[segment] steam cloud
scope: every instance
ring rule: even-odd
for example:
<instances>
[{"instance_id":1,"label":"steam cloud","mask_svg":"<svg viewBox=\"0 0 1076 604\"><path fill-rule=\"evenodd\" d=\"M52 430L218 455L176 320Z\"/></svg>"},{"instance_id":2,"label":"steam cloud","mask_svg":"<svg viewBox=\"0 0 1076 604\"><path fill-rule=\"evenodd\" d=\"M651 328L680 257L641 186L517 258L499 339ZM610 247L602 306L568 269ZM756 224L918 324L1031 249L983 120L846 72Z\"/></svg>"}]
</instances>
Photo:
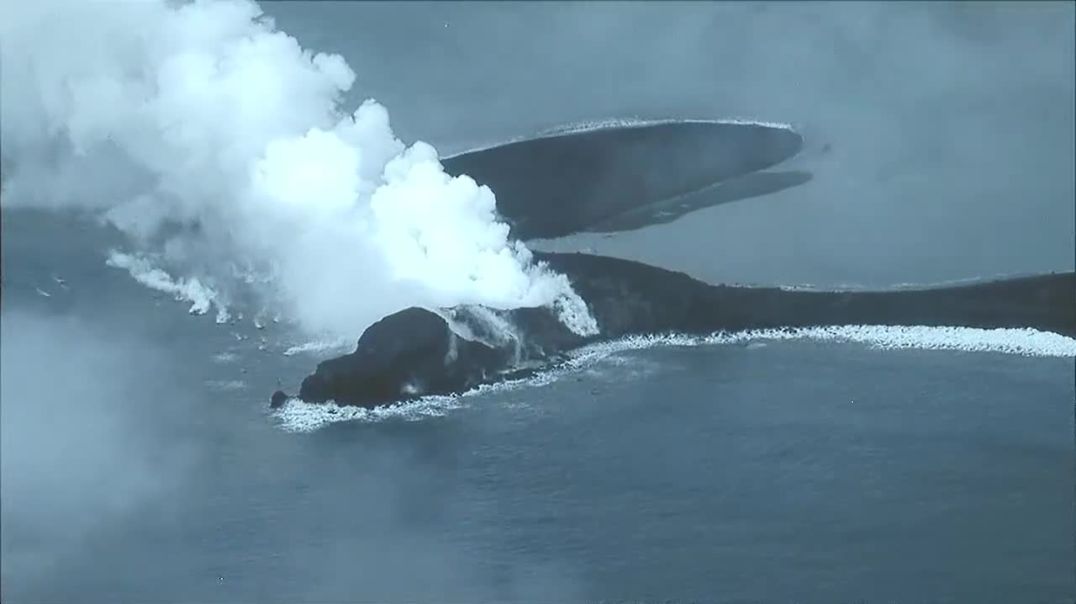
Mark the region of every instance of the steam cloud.
<instances>
[{"instance_id":1,"label":"steam cloud","mask_svg":"<svg viewBox=\"0 0 1076 604\"><path fill-rule=\"evenodd\" d=\"M309 332L353 336L380 317L411 305L435 308L474 304L500 309L542 305L555 307L565 324L579 332L595 332L596 325L566 279L535 263L525 245L509 239L509 226L497 218L494 193L467 176L451 177L442 170L435 148L419 141L408 147L393 135L386 108L369 99L350 115L340 109L340 100L357 78L339 55L306 52L248 0L199 1L179 6L158 0L129 3L42 2L8 7L1 28L4 204L96 211L129 236L143 256L117 263L148 284L167 281L159 275L178 274L176 281L213 293L217 305L253 294L256 303L292 319Z\"/></svg>"}]
</instances>

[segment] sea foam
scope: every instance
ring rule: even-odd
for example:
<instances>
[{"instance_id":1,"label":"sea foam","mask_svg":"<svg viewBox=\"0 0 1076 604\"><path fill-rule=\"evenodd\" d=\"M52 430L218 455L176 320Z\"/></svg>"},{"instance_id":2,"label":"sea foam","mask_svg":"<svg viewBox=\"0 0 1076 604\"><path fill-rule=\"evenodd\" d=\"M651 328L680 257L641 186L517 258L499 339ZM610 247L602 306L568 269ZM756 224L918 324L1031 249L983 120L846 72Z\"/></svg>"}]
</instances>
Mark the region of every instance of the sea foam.
<instances>
[{"instance_id":1,"label":"sea foam","mask_svg":"<svg viewBox=\"0 0 1076 604\"><path fill-rule=\"evenodd\" d=\"M483 385L459 395L430 396L373 409L329 404L314 404L292 399L273 414L282 429L295 432L308 432L339 421L379 421L390 419L410 421L443 416L449 411L463 407L468 400L480 395L517 390L522 387L542 387L568 374L582 370L619 353L658 347L684 347L744 344L756 342L803 340L858 344L885 350L909 349L959 351L975 353L990 352L1032 357L1076 358L1076 339L1049 332L1027 329L984 329L963 327L889 326L850 326L751 330L736 332L721 332L700 336L677 334L632 336L582 347L570 353L566 361L526 378Z\"/></svg>"}]
</instances>

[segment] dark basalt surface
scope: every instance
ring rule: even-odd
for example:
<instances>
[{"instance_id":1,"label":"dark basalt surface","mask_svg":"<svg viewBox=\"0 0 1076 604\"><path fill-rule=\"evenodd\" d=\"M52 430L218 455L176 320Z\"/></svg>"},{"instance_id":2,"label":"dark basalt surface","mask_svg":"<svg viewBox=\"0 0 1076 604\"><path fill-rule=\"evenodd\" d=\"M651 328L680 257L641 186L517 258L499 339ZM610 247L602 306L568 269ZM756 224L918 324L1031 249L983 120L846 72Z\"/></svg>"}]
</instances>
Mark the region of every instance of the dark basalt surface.
<instances>
[{"instance_id":1,"label":"dark basalt surface","mask_svg":"<svg viewBox=\"0 0 1076 604\"><path fill-rule=\"evenodd\" d=\"M410 308L389 316L366 330L353 353L321 363L303 382L299 394L303 400L373 407L423 395L460 393L480 384L523 375L558 362L563 353L595 339L662 332L709 333L713 331L856 324L1034 328L1076 337L1076 273L1050 274L939 288L872 292L818 292L706 284L683 274L627 260L581 254L539 253L536 258L569 277L575 289L587 302L602 331L597 337L584 338L571 333L546 309L522 309L502 314L516 329L514 337L498 342L489 338L467 339L457 335L443 317L426 309ZM482 327L466 309L455 309L452 322L473 333Z\"/></svg>"},{"instance_id":2,"label":"dark basalt surface","mask_svg":"<svg viewBox=\"0 0 1076 604\"><path fill-rule=\"evenodd\" d=\"M604 222L603 230L620 230L613 219L622 214L768 168L797 155L804 145L801 135L790 129L759 124L707 121L672 121L608 127L554 134L464 153L442 160L446 171L454 175L467 174L496 193L498 211L511 224L513 236L520 239L551 238L589 230ZM736 201L806 182L801 173L793 177L786 175L757 179L713 197L705 197L706 205ZM669 215L641 212L625 228L660 222Z\"/></svg>"},{"instance_id":3,"label":"dark basalt surface","mask_svg":"<svg viewBox=\"0 0 1076 604\"><path fill-rule=\"evenodd\" d=\"M322 402L330 399L361 404L378 404L392 401L408 395L432 392L451 392L469 388L490 378L494 368L510 366L512 352L504 348L494 348L480 342L469 341L455 335L441 316L422 308L409 308L384 318L370 327L362 334L355 352L319 364L315 373L302 381L300 397L311 402Z\"/></svg>"}]
</instances>

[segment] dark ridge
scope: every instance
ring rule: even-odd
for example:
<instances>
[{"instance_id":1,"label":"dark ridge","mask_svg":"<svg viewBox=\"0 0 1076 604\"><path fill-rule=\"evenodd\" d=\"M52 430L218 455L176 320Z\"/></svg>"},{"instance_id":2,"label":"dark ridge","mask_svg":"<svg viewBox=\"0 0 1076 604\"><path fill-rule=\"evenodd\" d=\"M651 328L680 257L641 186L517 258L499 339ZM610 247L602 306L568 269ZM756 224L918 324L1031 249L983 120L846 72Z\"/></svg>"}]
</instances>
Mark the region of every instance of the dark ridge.
<instances>
[{"instance_id":1,"label":"dark ridge","mask_svg":"<svg viewBox=\"0 0 1076 604\"><path fill-rule=\"evenodd\" d=\"M1068 272L1000 279L956 285L877 291L792 291L780 288L710 285L683 274L627 260L583 254L535 253L535 258L569 277L576 291L589 305L605 336L617 336L627 333L673 331L698 332L831 325L911 325L992 328L1032 328L1076 337L1076 273Z\"/></svg>"},{"instance_id":2,"label":"dark ridge","mask_svg":"<svg viewBox=\"0 0 1076 604\"><path fill-rule=\"evenodd\" d=\"M766 169L797 154L804 144L801 135L787 128L747 123L682 121L608 127L555 134L468 152L442 160L446 171L454 175L466 174L495 191L499 211L513 227L513 236L520 239L551 238L577 233L630 210L689 193L723 181Z\"/></svg>"},{"instance_id":3,"label":"dark ridge","mask_svg":"<svg viewBox=\"0 0 1076 604\"><path fill-rule=\"evenodd\" d=\"M334 400L341 404L372 407L424 395L460 393L477 385L525 375L558 362L564 353L597 338L672 332L707 334L715 331L841 325L912 325L993 328L1037 328L1076 338L1076 272L1051 274L913 290L862 292L790 291L778 288L709 285L684 274L626 260L582 254L535 253L537 260L568 276L578 294L586 301L602 332L595 338L584 338L570 332L545 308L520 309L503 314L517 332L499 341L467 340L455 334L443 317L426 309L412 308L390 315L366 330L353 353L324 362L302 382L300 397L313 403ZM456 324L468 323L467 309L453 310Z\"/></svg>"}]
</instances>

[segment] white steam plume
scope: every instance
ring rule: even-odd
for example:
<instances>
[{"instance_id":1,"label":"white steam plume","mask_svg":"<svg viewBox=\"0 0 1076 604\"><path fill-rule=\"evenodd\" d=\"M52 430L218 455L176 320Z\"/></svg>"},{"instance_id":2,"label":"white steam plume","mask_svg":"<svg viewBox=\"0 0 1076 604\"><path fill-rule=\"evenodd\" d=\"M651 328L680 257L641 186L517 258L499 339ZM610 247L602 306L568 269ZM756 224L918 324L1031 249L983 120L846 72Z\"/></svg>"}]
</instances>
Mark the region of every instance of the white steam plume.
<instances>
[{"instance_id":1,"label":"white steam plume","mask_svg":"<svg viewBox=\"0 0 1076 604\"><path fill-rule=\"evenodd\" d=\"M467 177L448 177L433 147L419 141L408 147L393 135L385 108L370 100L348 115L338 104L356 78L341 56L306 52L247 0L200 1L178 5L155 0L134 2L33 2L7 5L0 23L4 204L99 210L146 254L176 273L236 300L240 289L254 285L260 304L275 307L310 331L354 336L377 318L408 306L442 307L477 304L500 309L549 305L577 332L595 332L596 326L565 278L535 264L527 248L509 239L509 228L496 216L494 193Z\"/></svg>"}]
</instances>

